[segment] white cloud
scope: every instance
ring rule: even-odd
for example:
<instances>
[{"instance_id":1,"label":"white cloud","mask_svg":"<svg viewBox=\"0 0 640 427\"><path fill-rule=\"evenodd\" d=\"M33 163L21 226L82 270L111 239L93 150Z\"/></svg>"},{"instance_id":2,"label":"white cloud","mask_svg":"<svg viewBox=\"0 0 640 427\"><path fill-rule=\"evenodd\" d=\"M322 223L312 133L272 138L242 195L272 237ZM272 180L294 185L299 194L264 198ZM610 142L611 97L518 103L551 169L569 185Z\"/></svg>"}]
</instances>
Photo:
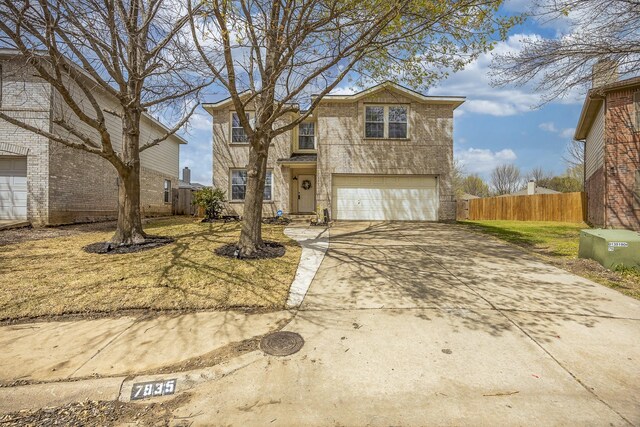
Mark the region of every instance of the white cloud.
<instances>
[{"instance_id":1,"label":"white cloud","mask_svg":"<svg viewBox=\"0 0 640 427\"><path fill-rule=\"evenodd\" d=\"M457 150L455 153L455 157L462 165L466 173L470 173L487 174L492 171L495 167L502 164L514 162L517 158L517 156L513 150L508 148L497 151L493 151L489 149L470 148L465 150Z\"/></svg>"},{"instance_id":2,"label":"white cloud","mask_svg":"<svg viewBox=\"0 0 640 427\"><path fill-rule=\"evenodd\" d=\"M211 116L207 113L201 113L197 112L193 114L188 123L188 128L195 130L202 130L212 132L212 120Z\"/></svg>"},{"instance_id":3,"label":"white cloud","mask_svg":"<svg viewBox=\"0 0 640 427\"><path fill-rule=\"evenodd\" d=\"M334 89L329 93L332 95L351 95L356 93L360 91L354 86L345 86L343 87L338 87Z\"/></svg>"},{"instance_id":4,"label":"white cloud","mask_svg":"<svg viewBox=\"0 0 640 427\"><path fill-rule=\"evenodd\" d=\"M561 131L560 132L560 136L564 138L569 138L573 139L574 133L575 135L576 128L566 128Z\"/></svg>"},{"instance_id":5,"label":"white cloud","mask_svg":"<svg viewBox=\"0 0 640 427\"><path fill-rule=\"evenodd\" d=\"M549 132L556 133L559 131L558 130L555 125L554 122L546 122L539 124L539 126L538 127L543 130Z\"/></svg>"},{"instance_id":6,"label":"white cloud","mask_svg":"<svg viewBox=\"0 0 640 427\"><path fill-rule=\"evenodd\" d=\"M535 84L529 84L519 87L492 87L489 75L489 68L494 55L520 51L526 41L534 40L541 37L537 35L516 34L509 37L506 41L497 43L491 53L482 54L478 59L467 65L465 69L454 74L429 91L429 95L456 96L467 96L466 102L456 110L459 116L465 113L476 114L485 114L495 116L509 116L520 115L532 111L541 104L542 96L534 91ZM582 102L580 96L571 98L554 100L555 103L573 104Z\"/></svg>"},{"instance_id":7,"label":"white cloud","mask_svg":"<svg viewBox=\"0 0 640 427\"><path fill-rule=\"evenodd\" d=\"M543 122L538 125L539 128L543 130L548 132L553 133L564 139L572 138L575 132L575 128L568 128L558 129L554 122Z\"/></svg>"}]
</instances>

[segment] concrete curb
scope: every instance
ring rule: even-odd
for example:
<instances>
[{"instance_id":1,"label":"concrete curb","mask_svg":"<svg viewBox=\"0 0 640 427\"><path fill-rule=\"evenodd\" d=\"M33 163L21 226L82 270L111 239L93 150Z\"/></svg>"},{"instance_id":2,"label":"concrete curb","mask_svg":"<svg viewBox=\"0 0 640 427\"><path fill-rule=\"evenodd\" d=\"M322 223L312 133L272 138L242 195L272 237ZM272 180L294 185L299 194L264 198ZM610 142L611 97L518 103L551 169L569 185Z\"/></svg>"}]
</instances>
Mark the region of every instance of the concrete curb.
<instances>
[{"instance_id":1,"label":"concrete curb","mask_svg":"<svg viewBox=\"0 0 640 427\"><path fill-rule=\"evenodd\" d=\"M132 379L128 379L123 382L118 398L121 402L130 402L132 388L134 383L157 381L163 380L176 379L176 392L171 397L191 389L202 383L220 379L257 361L265 357L261 351L253 351L211 367L176 373L168 373L162 374L137 376ZM158 398L153 398L154 402Z\"/></svg>"},{"instance_id":2,"label":"concrete curb","mask_svg":"<svg viewBox=\"0 0 640 427\"><path fill-rule=\"evenodd\" d=\"M183 372L137 376L131 379L123 376L75 381L46 383L0 388L0 414L15 412L22 410L34 410L42 408L60 406L71 403L87 400L93 400L130 402L132 387L134 383L172 379L177 379L176 392L172 395L141 400L140 402L157 401L163 399L170 399L205 382L218 380L265 357L261 351L253 351L212 367Z\"/></svg>"},{"instance_id":3,"label":"concrete curb","mask_svg":"<svg viewBox=\"0 0 640 427\"><path fill-rule=\"evenodd\" d=\"M8 413L23 410L33 410L48 407L59 406L88 399L93 400L114 400L118 398L121 386L126 377L113 377L78 381L46 383L0 388L0 413Z\"/></svg>"},{"instance_id":4,"label":"concrete curb","mask_svg":"<svg viewBox=\"0 0 640 427\"><path fill-rule=\"evenodd\" d=\"M290 287L288 299L286 305L287 308L296 308L301 305L313 279L323 260L329 245L329 228L307 227L291 227L284 230L285 235L297 241L302 246L302 251L299 265L294 279Z\"/></svg>"}]
</instances>

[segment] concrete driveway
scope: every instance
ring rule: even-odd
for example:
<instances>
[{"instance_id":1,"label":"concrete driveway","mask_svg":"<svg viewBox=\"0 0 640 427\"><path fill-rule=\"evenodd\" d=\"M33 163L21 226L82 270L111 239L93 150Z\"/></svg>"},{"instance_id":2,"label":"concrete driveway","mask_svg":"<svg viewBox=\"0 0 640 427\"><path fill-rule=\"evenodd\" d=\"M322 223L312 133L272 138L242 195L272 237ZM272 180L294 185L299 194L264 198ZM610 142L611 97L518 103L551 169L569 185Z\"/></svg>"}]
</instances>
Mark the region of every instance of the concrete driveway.
<instances>
[{"instance_id":1,"label":"concrete driveway","mask_svg":"<svg viewBox=\"0 0 640 427\"><path fill-rule=\"evenodd\" d=\"M347 223L331 228L330 247L299 312L285 329L300 333L307 342L299 353L283 358L265 356L226 377L197 387L190 401L174 413L196 424L274 425L640 425L640 302L543 263L517 248L452 225L416 223Z\"/></svg>"}]
</instances>

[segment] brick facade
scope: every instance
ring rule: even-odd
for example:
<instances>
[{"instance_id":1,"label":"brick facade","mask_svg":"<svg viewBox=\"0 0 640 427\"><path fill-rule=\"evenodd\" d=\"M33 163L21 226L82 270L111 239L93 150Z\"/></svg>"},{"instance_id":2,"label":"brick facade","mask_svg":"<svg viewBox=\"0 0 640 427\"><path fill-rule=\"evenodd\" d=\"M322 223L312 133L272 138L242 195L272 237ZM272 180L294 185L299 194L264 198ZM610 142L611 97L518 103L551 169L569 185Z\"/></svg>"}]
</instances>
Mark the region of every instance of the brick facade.
<instances>
[{"instance_id":1,"label":"brick facade","mask_svg":"<svg viewBox=\"0 0 640 427\"><path fill-rule=\"evenodd\" d=\"M439 202L438 219L444 221L455 220L456 206L451 180L453 160L453 104L420 101L405 95L400 91L385 87L359 99L335 101L326 97L314 113L316 129L317 164L315 170L308 171L310 166L278 164L276 160L290 157L295 146L296 131L286 132L274 140L269 152L268 168L273 171L273 201L263 204L263 216L273 216L278 209L288 214L295 204L296 190L291 184L293 175L312 172L316 173L316 208L331 208L332 174L428 175L437 177ZM247 144L230 144L230 124L232 109L227 103L209 110L213 117L213 164L214 186L221 188L230 194L230 168L246 168L249 149ZM374 139L364 138L364 103L409 105L409 138L404 140ZM242 215L243 203L231 202L227 204L229 212Z\"/></svg>"},{"instance_id":2,"label":"brick facade","mask_svg":"<svg viewBox=\"0 0 640 427\"><path fill-rule=\"evenodd\" d=\"M605 183L605 209L604 214L606 227L640 230L640 130L636 121L633 100L634 93L640 90L635 88L608 92L606 96L605 121L604 167Z\"/></svg>"},{"instance_id":3,"label":"brick facade","mask_svg":"<svg viewBox=\"0 0 640 427\"><path fill-rule=\"evenodd\" d=\"M27 158L28 207L27 212L28 220L34 225L46 225L112 219L117 217L117 173L111 164L96 155L64 146L0 120L0 156L19 156ZM21 59L10 58L2 60L2 92L1 107L4 112L42 129L56 131L51 122L52 112L62 107L49 85L35 76L33 70L26 66ZM178 142L166 141L158 147L154 147L141 156L141 209L144 215L167 215L172 213L171 203L164 203L164 179L171 180L173 189L178 187ZM149 138L161 131L147 121L143 123L143 136ZM112 134L120 135L122 131L112 126Z\"/></svg>"}]
</instances>

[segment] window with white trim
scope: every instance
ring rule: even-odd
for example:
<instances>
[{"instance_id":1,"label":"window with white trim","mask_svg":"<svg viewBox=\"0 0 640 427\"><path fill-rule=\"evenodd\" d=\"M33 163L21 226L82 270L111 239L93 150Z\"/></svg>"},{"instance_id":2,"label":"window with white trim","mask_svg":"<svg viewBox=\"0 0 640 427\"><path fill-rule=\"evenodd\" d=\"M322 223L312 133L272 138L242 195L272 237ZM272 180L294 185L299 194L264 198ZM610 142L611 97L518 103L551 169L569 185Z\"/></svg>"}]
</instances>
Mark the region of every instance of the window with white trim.
<instances>
[{"instance_id":1,"label":"window with white trim","mask_svg":"<svg viewBox=\"0 0 640 427\"><path fill-rule=\"evenodd\" d=\"M408 138L408 106L365 106L365 138L371 138L404 139Z\"/></svg>"},{"instance_id":2,"label":"window with white trim","mask_svg":"<svg viewBox=\"0 0 640 427\"><path fill-rule=\"evenodd\" d=\"M315 150L315 122L304 122L299 124L298 133L298 148L301 150Z\"/></svg>"},{"instance_id":3,"label":"window with white trim","mask_svg":"<svg viewBox=\"0 0 640 427\"><path fill-rule=\"evenodd\" d=\"M166 179L164 181L164 193L163 197L164 203L170 203L171 201L171 181Z\"/></svg>"},{"instance_id":4,"label":"window with white trim","mask_svg":"<svg viewBox=\"0 0 640 427\"><path fill-rule=\"evenodd\" d=\"M384 138L384 107L380 106L365 106L365 137L370 138Z\"/></svg>"},{"instance_id":5,"label":"window with white trim","mask_svg":"<svg viewBox=\"0 0 640 427\"><path fill-rule=\"evenodd\" d=\"M248 143L248 136L245 130L240 121L239 116L236 112L233 111L231 121L231 143ZM251 117L250 113L245 113L247 120L251 121Z\"/></svg>"},{"instance_id":6,"label":"window with white trim","mask_svg":"<svg viewBox=\"0 0 640 427\"><path fill-rule=\"evenodd\" d=\"M247 171L243 169L235 169L231 171L231 196L232 201L241 201L245 200L246 196L247 175ZM272 171L268 170L266 173L263 201L272 201L272 191L273 187L272 180Z\"/></svg>"}]
</instances>

